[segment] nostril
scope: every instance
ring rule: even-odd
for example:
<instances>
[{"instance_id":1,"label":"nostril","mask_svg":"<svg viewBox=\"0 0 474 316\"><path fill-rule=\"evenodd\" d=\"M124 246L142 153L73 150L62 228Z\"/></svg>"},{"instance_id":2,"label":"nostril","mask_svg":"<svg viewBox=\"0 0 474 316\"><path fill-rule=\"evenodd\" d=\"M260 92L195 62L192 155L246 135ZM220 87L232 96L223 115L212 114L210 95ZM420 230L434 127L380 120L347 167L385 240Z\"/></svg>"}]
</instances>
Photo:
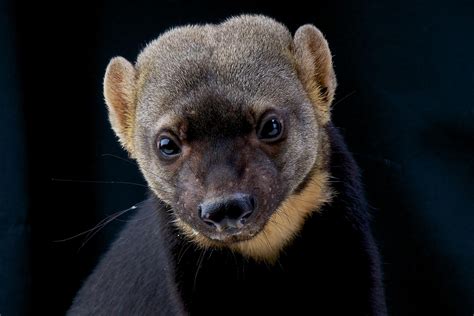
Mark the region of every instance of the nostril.
<instances>
[{"instance_id":1,"label":"nostril","mask_svg":"<svg viewBox=\"0 0 474 316\"><path fill-rule=\"evenodd\" d=\"M218 226L212 221L210 220L203 219L203 222L209 226L211 227L215 227L214 228Z\"/></svg>"},{"instance_id":2,"label":"nostril","mask_svg":"<svg viewBox=\"0 0 474 316\"><path fill-rule=\"evenodd\" d=\"M248 212L242 215L242 217L240 219L240 223L243 224L247 221L247 219L251 216L252 212L250 212L252 211Z\"/></svg>"},{"instance_id":3,"label":"nostril","mask_svg":"<svg viewBox=\"0 0 474 316\"><path fill-rule=\"evenodd\" d=\"M255 200L256 199L252 196L250 196L249 199L251 207L252 212L255 208L255 203L256 205Z\"/></svg>"},{"instance_id":4,"label":"nostril","mask_svg":"<svg viewBox=\"0 0 474 316\"><path fill-rule=\"evenodd\" d=\"M251 216L252 212L248 212L244 214L241 218L242 219L247 219Z\"/></svg>"},{"instance_id":5,"label":"nostril","mask_svg":"<svg viewBox=\"0 0 474 316\"><path fill-rule=\"evenodd\" d=\"M246 194L234 194L234 195L211 202L203 203L198 207L199 217L207 226L215 228L219 230L230 228L241 228L251 216L256 206L256 201L254 197Z\"/></svg>"},{"instance_id":6,"label":"nostril","mask_svg":"<svg viewBox=\"0 0 474 316\"><path fill-rule=\"evenodd\" d=\"M211 227L216 227L215 222L210 219L211 215L211 213L207 212L203 212L201 205L198 208L198 213L200 218L201 218L204 223Z\"/></svg>"}]
</instances>

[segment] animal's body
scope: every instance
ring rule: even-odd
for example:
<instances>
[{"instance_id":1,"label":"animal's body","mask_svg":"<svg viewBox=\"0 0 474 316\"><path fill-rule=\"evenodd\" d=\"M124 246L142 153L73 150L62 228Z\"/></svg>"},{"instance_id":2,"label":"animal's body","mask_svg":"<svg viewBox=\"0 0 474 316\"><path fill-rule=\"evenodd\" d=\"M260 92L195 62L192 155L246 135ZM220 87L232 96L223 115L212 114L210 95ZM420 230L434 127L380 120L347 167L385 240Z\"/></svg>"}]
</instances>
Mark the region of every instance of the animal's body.
<instances>
[{"instance_id":1,"label":"animal's body","mask_svg":"<svg viewBox=\"0 0 474 316\"><path fill-rule=\"evenodd\" d=\"M79 292L68 314L75 315L243 315L250 314L385 315L386 311L378 253L369 226L369 217L357 167L342 138L330 120L329 108L336 86L329 49L321 33L311 26L304 26L292 37L282 25L262 16L241 16L216 26L188 27L172 30L147 47L134 66L122 59L114 59L109 66L105 81L105 93L113 127L124 146L137 161L151 189L150 198L142 204Z\"/></svg>"}]
</instances>

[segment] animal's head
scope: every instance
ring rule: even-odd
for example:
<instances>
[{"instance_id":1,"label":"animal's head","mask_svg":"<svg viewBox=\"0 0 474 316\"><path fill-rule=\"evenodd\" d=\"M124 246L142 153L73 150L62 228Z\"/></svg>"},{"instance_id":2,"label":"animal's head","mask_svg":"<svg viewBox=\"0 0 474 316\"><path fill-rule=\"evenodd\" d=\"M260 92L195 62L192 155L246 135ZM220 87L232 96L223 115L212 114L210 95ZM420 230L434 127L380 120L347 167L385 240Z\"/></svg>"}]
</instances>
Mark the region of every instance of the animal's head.
<instances>
[{"instance_id":1,"label":"animal's head","mask_svg":"<svg viewBox=\"0 0 474 316\"><path fill-rule=\"evenodd\" d=\"M330 120L330 108L336 85L329 48L322 34L314 26L306 25L299 28L293 37L285 27L271 19L260 16L240 16L217 25L189 26L170 30L151 43L141 52L134 66L122 57L113 58L107 68L104 83L105 96L113 129L126 149L137 162L150 187L159 198L171 206L176 225L198 244L205 247L229 247L253 258L270 261L276 258L281 249L298 233L306 217L330 198L326 158L329 150L324 127Z\"/></svg>"}]
</instances>

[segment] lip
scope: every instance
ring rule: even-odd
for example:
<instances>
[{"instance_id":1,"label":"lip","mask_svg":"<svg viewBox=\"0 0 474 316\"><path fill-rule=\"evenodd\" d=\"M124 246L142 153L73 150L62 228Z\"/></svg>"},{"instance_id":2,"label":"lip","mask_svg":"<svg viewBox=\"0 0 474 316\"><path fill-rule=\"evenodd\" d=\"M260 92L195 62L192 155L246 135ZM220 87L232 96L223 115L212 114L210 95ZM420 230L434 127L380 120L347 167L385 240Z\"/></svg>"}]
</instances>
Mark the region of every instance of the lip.
<instances>
[{"instance_id":1,"label":"lip","mask_svg":"<svg viewBox=\"0 0 474 316\"><path fill-rule=\"evenodd\" d=\"M259 231L255 231L255 229L231 229L224 232L217 232L208 234L203 232L203 235L215 242L226 244L230 244L245 241L251 239L257 235Z\"/></svg>"},{"instance_id":2,"label":"lip","mask_svg":"<svg viewBox=\"0 0 474 316\"><path fill-rule=\"evenodd\" d=\"M192 235L196 236L197 235L208 240L212 244L219 246L227 246L250 240L256 237L264 229L273 213L277 210L272 212L259 210L249 218L249 220L240 228L228 228L222 231L217 231L211 228L203 222L194 218L181 218L181 221L187 224L188 228L192 230Z\"/></svg>"},{"instance_id":3,"label":"lip","mask_svg":"<svg viewBox=\"0 0 474 316\"><path fill-rule=\"evenodd\" d=\"M257 217L252 216L252 220L246 223L243 227L239 228L228 228L222 231L210 230L209 231L209 227L200 227L204 229L199 229L201 235L216 243L221 244L227 244L227 245L240 242L249 240L253 238L261 232L264 228L269 218L262 213L259 213Z\"/></svg>"}]
</instances>

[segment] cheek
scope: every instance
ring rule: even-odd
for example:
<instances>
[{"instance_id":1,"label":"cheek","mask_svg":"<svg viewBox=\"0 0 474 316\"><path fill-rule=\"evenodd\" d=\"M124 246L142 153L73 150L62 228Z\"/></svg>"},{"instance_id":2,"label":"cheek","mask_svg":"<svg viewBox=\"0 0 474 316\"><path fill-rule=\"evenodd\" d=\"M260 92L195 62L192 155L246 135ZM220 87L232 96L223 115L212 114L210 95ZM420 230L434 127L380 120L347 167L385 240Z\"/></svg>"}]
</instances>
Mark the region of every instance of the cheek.
<instances>
[{"instance_id":1,"label":"cheek","mask_svg":"<svg viewBox=\"0 0 474 316\"><path fill-rule=\"evenodd\" d=\"M183 167L176 177L175 194L174 193L175 203L174 207L175 211L181 218L189 220L193 218L198 212L198 206L205 195L206 190L202 182L191 170L188 165Z\"/></svg>"},{"instance_id":2,"label":"cheek","mask_svg":"<svg viewBox=\"0 0 474 316\"><path fill-rule=\"evenodd\" d=\"M317 143L317 134L312 135L308 135L307 131L296 131L288 140L286 147L279 158L279 163L282 167L281 172L282 181L286 183L290 192L294 190L310 171L316 163L316 158L318 154Z\"/></svg>"},{"instance_id":3,"label":"cheek","mask_svg":"<svg viewBox=\"0 0 474 316\"><path fill-rule=\"evenodd\" d=\"M159 165L156 158L149 155L144 159L137 159L140 169L148 185L158 198L169 204L173 201L176 190L174 185L175 181L174 179L174 175L166 169Z\"/></svg>"},{"instance_id":4,"label":"cheek","mask_svg":"<svg viewBox=\"0 0 474 316\"><path fill-rule=\"evenodd\" d=\"M259 216L265 217L270 212L274 211L278 205L285 197L287 189L286 183L282 178L277 166L276 163L268 158L262 159L256 163L250 163L245 178L245 186L253 196L254 195L257 200L258 205L258 209L260 212Z\"/></svg>"}]
</instances>

